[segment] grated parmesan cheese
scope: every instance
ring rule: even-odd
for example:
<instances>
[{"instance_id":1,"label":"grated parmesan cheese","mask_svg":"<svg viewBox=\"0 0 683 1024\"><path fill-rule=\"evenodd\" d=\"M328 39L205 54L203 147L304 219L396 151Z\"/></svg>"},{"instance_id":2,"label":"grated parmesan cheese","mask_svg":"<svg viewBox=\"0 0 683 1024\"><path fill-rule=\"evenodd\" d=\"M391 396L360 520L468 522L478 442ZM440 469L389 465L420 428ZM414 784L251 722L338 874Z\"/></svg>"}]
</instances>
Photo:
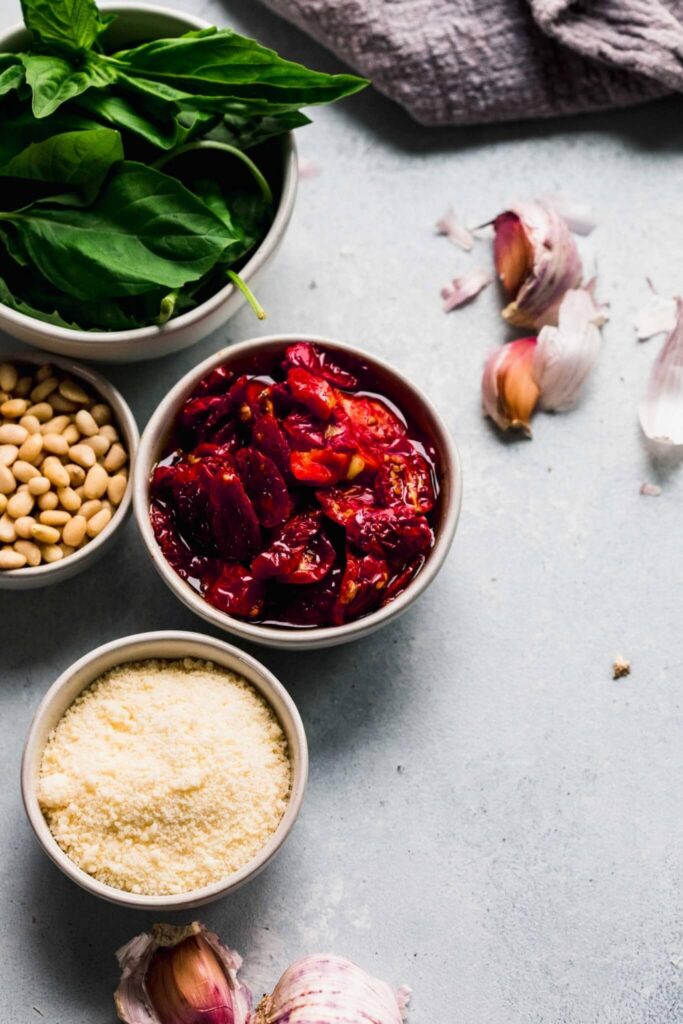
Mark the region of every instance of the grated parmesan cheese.
<instances>
[{"instance_id":1,"label":"grated parmesan cheese","mask_svg":"<svg viewBox=\"0 0 683 1024\"><path fill-rule=\"evenodd\" d=\"M60 847L78 866L102 882L133 893L160 895L183 893L223 879L251 861L275 831L286 809L291 786L291 771L286 740L278 720L267 702L241 677L208 662L185 659L181 661L150 660L122 665L100 676L66 712L49 737L41 762L39 800L47 822Z\"/></svg>"}]
</instances>

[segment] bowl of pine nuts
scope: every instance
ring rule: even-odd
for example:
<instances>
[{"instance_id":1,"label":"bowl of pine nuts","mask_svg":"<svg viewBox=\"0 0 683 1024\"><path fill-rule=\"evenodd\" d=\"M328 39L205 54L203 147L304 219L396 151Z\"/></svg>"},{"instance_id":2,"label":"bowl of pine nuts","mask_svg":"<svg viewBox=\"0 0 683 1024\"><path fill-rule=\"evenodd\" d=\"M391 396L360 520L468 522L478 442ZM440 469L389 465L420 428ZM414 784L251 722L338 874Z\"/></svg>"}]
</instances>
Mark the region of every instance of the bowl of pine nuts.
<instances>
[{"instance_id":1,"label":"bowl of pine nuts","mask_svg":"<svg viewBox=\"0 0 683 1024\"><path fill-rule=\"evenodd\" d=\"M118 390L96 372L71 360L52 358L48 363L43 353L28 353L0 362L0 589L30 589L61 581L82 571L108 549L130 511L132 464L140 437L132 412Z\"/></svg>"}]
</instances>

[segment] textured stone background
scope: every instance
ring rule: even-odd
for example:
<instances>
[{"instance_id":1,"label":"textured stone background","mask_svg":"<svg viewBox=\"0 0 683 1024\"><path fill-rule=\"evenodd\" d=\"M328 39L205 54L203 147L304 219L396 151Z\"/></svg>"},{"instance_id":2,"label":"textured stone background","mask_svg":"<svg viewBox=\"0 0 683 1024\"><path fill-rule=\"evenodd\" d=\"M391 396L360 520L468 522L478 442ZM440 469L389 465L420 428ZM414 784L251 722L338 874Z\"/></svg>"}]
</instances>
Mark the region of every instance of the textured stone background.
<instances>
[{"instance_id":1,"label":"textured stone background","mask_svg":"<svg viewBox=\"0 0 683 1024\"><path fill-rule=\"evenodd\" d=\"M665 294L679 289L683 251L680 192L683 128L677 99L627 112L554 122L445 132L419 129L393 105L370 92L319 113L299 138L301 152L323 171L303 184L288 240L258 292L271 317L261 326L245 311L200 347L153 364L104 369L127 395L142 427L161 396L185 370L225 342L272 331L318 331L354 341L392 360L428 391L449 422L464 457L465 503L455 546L442 575L414 609L386 631L345 649L299 656L257 651L295 695L309 733L313 766L305 808L291 840L269 870L235 896L203 911L202 917L246 955L245 975L257 992L271 986L289 960L316 949L343 952L388 979L414 986L413 1024L679 1024L683 1017L681 630L681 473L651 464L639 436L635 408L660 341L636 344L632 324L650 275ZM19 756L31 713L51 681L77 657L104 640L150 628L206 628L174 599L148 564L131 521L117 550L89 572L53 590L0 597L0 708L3 778L0 787L0 1022L103 1024L113 1020L114 949L153 919L100 904L67 881L38 850L24 818L18 787ZM438 289L454 273L490 256L484 243L469 257L432 235L432 224L451 200L475 223L493 215L511 198L561 188L595 204L601 222L592 239L603 297L612 303L600 365L579 410L566 417L537 416L534 442L502 443L479 415L478 387L483 356L503 336L494 291L449 317L441 314ZM252 2L213 2L194 10L259 36L291 56L328 69L335 64L320 48ZM632 677L613 683L609 666L618 653L632 659ZM644 478L663 484L661 498L642 498L637 491ZM16 20L18 3L1 0L0 22Z\"/></svg>"}]
</instances>

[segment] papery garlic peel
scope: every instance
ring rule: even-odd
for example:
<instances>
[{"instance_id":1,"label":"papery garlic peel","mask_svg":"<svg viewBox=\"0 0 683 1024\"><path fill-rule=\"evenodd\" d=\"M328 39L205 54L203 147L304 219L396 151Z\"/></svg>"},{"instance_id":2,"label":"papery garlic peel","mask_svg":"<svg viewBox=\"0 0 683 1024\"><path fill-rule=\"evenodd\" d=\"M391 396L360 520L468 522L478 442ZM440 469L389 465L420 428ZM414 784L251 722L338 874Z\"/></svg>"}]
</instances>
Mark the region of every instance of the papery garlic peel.
<instances>
[{"instance_id":1,"label":"papery garlic peel","mask_svg":"<svg viewBox=\"0 0 683 1024\"><path fill-rule=\"evenodd\" d=\"M485 365L482 381L482 402L484 411L503 431L512 428L520 430L531 437L530 419L539 397L539 388L534 375L533 366L537 340L532 336L505 344L490 355Z\"/></svg>"},{"instance_id":2,"label":"papery garlic peel","mask_svg":"<svg viewBox=\"0 0 683 1024\"><path fill-rule=\"evenodd\" d=\"M601 345L600 332L596 324L604 319L595 303L592 295L586 288L567 291L560 306L558 326L545 326L539 333L533 359L533 371L540 390L540 406L547 411L567 411L575 406L586 379L597 362Z\"/></svg>"},{"instance_id":3,"label":"papery garlic peel","mask_svg":"<svg viewBox=\"0 0 683 1024\"><path fill-rule=\"evenodd\" d=\"M651 372L645 395L639 407L639 418L642 429L648 439L666 447L683 446L683 300L679 296L676 300L676 323L668 335L656 359Z\"/></svg>"},{"instance_id":4,"label":"papery garlic peel","mask_svg":"<svg viewBox=\"0 0 683 1024\"><path fill-rule=\"evenodd\" d=\"M116 953L122 972L121 981L114 997L118 1018L128 1024L247 1024L251 1015L252 1000L251 991L236 977L242 961L239 955L222 944L218 936L196 922L186 927L157 924L150 932L138 935Z\"/></svg>"},{"instance_id":5,"label":"papery garlic peel","mask_svg":"<svg viewBox=\"0 0 683 1024\"><path fill-rule=\"evenodd\" d=\"M494 251L495 267L509 301L501 315L511 325L536 328L549 324L556 324L560 304L566 291L579 285L582 277L582 265L574 238L564 219L554 210L539 202L524 202L516 205L500 214L493 222L495 232Z\"/></svg>"},{"instance_id":6,"label":"papery garlic peel","mask_svg":"<svg viewBox=\"0 0 683 1024\"><path fill-rule=\"evenodd\" d=\"M354 1024L362 1022L369 1024L401 1024L405 1016L410 992L405 986L395 994L388 984L367 974L362 968L339 955L310 955L295 962L284 972L272 994L263 998L255 1010L253 1024Z\"/></svg>"}]
</instances>

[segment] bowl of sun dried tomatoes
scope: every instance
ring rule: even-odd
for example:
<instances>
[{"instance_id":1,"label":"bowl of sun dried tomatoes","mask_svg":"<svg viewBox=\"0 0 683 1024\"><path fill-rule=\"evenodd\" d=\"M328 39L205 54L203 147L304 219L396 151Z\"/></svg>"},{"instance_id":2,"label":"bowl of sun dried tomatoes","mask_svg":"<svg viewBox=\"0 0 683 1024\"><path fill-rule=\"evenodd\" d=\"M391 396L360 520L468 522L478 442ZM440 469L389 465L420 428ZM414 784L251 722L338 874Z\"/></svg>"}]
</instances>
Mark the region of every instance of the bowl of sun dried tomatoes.
<instances>
[{"instance_id":1,"label":"bowl of sun dried tomatoes","mask_svg":"<svg viewBox=\"0 0 683 1024\"><path fill-rule=\"evenodd\" d=\"M136 464L134 490L136 518L153 563L168 586L189 608L224 631L267 646L302 649L335 645L368 634L398 616L428 587L443 563L455 534L462 496L460 459L446 427L430 401L405 377L378 358L346 344L322 338L283 335L247 341L218 352L184 376L159 405L143 434Z\"/></svg>"}]
</instances>

